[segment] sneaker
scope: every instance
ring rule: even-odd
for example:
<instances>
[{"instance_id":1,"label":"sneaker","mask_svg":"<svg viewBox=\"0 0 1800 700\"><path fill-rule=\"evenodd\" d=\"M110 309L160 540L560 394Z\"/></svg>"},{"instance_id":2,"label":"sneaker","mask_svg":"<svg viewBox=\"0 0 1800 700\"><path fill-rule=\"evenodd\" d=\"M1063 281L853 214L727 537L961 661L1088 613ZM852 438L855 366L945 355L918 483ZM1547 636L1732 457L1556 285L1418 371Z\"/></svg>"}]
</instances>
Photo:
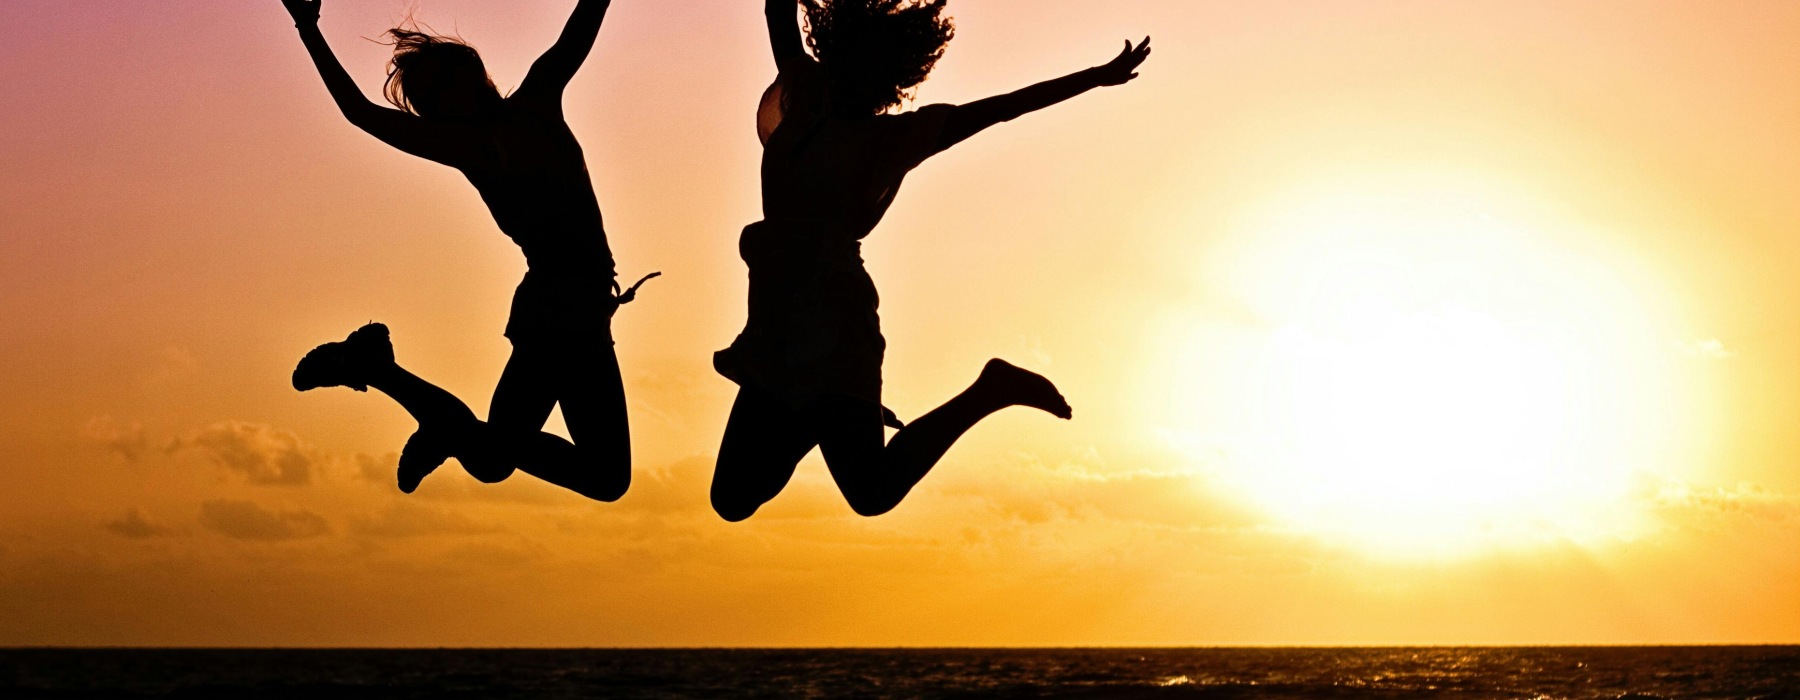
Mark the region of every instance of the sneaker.
<instances>
[{"instance_id":1,"label":"sneaker","mask_svg":"<svg viewBox=\"0 0 1800 700\"><path fill-rule=\"evenodd\" d=\"M424 478L428 476L452 456L442 432L421 428L410 437L403 448L399 461L397 472L398 487L404 493L411 494L417 489Z\"/></svg>"},{"instance_id":2,"label":"sneaker","mask_svg":"<svg viewBox=\"0 0 1800 700\"><path fill-rule=\"evenodd\" d=\"M324 344L309 352L298 364L292 376L292 384L296 390L303 391L325 387L340 386L366 392L368 376L376 369L394 363L394 355L387 326L379 323L370 323L354 332L343 341Z\"/></svg>"}]
</instances>

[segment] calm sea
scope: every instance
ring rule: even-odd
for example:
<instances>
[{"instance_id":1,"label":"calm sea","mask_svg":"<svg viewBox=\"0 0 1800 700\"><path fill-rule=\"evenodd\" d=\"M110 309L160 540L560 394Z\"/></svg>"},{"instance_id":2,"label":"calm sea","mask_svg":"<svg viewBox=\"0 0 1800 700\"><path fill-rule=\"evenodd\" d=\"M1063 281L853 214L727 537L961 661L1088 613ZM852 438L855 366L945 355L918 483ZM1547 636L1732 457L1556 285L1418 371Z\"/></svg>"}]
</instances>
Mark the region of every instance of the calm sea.
<instances>
[{"instance_id":1,"label":"calm sea","mask_svg":"<svg viewBox=\"0 0 1800 700\"><path fill-rule=\"evenodd\" d=\"M671 698L1347 698L1562 699L1735 698L1800 699L1800 647L1604 648L1528 648L889 650L0 650L0 698L140 697L145 698Z\"/></svg>"}]
</instances>

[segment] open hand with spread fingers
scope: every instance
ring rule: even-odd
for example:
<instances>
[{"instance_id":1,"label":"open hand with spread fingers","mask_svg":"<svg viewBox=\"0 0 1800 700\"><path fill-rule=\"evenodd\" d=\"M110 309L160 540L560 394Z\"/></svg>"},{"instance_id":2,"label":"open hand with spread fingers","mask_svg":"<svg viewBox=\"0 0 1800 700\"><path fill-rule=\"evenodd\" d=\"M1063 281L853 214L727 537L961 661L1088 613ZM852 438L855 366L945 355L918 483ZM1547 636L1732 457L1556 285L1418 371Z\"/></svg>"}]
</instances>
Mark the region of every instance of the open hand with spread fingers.
<instances>
[{"instance_id":1,"label":"open hand with spread fingers","mask_svg":"<svg viewBox=\"0 0 1800 700\"><path fill-rule=\"evenodd\" d=\"M1125 41L1125 48L1115 59L1094 69L1095 75L1100 85L1105 86L1121 85L1138 77L1137 69L1147 59L1151 52L1149 36L1134 47L1129 40Z\"/></svg>"}]
</instances>

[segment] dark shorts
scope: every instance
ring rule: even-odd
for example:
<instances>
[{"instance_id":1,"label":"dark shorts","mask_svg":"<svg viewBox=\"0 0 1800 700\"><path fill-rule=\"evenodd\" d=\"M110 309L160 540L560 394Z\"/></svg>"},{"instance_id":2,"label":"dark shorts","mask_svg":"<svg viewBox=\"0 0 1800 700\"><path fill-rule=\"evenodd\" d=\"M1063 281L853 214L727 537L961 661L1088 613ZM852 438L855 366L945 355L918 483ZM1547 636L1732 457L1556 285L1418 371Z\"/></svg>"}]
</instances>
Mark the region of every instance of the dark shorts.
<instances>
[{"instance_id":1,"label":"dark shorts","mask_svg":"<svg viewBox=\"0 0 1800 700\"><path fill-rule=\"evenodd\" d=\"M851 396L879 406L885 341L881 333L877 290L863 265L855 240L835 235L830 227L808 222L777 224L762 222L744 229L739 248L749 267L749 298L747 326L730 347L714 354L714 370L742 386L753 387L781 397L797 408L823 395Z\"/></svg>"},{"instance_id":2,"label":"dark shorts","mask_svg":"<svg viewBox=\"0 0 1800 700\"><path fill-rule=\"evenodd\" d=\"M612 276L551 274L534 270L527 273L515 292L505 336L516 345L599 343L610 346L613 342L610 323L619 306L613 292L614 280Z\"/></svg>"}]
</instances>

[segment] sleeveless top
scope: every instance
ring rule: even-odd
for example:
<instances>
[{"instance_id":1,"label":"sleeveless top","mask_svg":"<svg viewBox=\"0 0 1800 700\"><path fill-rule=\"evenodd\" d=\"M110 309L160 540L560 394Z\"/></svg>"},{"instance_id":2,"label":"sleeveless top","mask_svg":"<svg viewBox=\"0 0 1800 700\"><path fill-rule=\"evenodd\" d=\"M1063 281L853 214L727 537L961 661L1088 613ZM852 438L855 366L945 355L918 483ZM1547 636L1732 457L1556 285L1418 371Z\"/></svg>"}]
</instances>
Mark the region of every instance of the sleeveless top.
<instances>
[{"instance_id":1,"label":"sleeveless top","mask_svg":"<svg viewBox=\"0 0 1800 700\"><path fill-rule=\"evenodd\" d=\"M605 234L602 217L581 146L564 120L509 103L488 132L493 145L491 160L481 167L464 170L466 176L479 192L501 230L519 245L531 269L553 273L612 276L614 263Z\"/></svg>"},{"instance_id":2,"label":"sleeveless top","mask_svg":"<svg viewBox=\"0 0 1800 700\"><path fill-rule=\"evenodd\" d=\"M738 243L751 277L746 327L730 347L714 355L715 369L740 385L767 390L798 406L823 393L845 394L879 404L885 342L880 332L878 295L860 257L860 241L872 231L894 199L907 173L934 153L945 121L955 107L935 104L907 113L848 119L831 116L826 108L821 71L814 61L808 59L789 62L764 95L758 111L758 133L764 145L761 173L764 220L745 228Z\"/></svg>"},{"instance_id":3,"label":"sleeveless top","mask_svg":"<svg viewBox=\"0 0 1800 700\"><path fill-rule=\"evenodd\" d=\"M487 131L492 144L491 158L481 166L465 169L465 175L479 192L501 230L521 248L529 268L514 297L505 335L516 342L565 343L573 339L590 338L610 343L610 319L618 304L613 292L617 273L582 148L565 121L560 118L508 102Z\"/></svg>"}]
</instances>

